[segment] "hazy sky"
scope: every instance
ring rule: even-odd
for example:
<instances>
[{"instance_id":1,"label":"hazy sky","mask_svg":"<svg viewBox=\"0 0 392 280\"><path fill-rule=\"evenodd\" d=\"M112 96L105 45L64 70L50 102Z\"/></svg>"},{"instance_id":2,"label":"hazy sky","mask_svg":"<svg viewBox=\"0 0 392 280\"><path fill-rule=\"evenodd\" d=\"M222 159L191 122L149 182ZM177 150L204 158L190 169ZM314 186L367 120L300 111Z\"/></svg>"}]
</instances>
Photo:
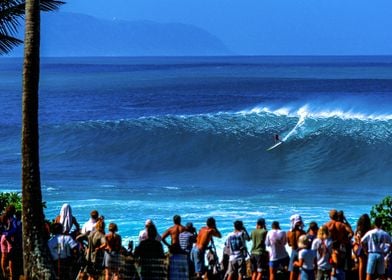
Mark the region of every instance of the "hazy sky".
<instances>
[{"instance_id":1,"label":"hazy sky","mask_svg":"<svg viewBox=\"0 0 392 280\"><path fill-rule=\"evenodd\" d=\"M225 43L227 47L237 54L295 54L299 55L320 54L334 54L353 55L358 54L369 55L392 54L392 0L192 0L66 0L67 4L62 7L62 11L83 13L106 19L147 20L162 22L176 22L190 24L203 28L215 35Z\"/></svg>"}]
</instances>

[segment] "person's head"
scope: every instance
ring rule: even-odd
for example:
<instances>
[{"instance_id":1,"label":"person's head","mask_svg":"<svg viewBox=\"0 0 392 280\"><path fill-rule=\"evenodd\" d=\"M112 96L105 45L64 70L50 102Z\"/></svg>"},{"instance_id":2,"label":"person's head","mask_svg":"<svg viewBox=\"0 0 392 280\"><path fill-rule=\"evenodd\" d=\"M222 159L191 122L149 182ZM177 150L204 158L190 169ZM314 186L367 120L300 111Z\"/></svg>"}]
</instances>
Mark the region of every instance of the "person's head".
<instances>
[{"instance_id":1,"label":"person's head","mask_svg":"<svg viewBox=\"0 0 392 280\"><path fill-rule=\"evenodd\" d=\"M90 216L93 220L97 220L99 216L99 214L97 210L93 210L90 212Z\"/></svg>"},{"instance_id":2,"label":"person's head","mask_svg":"<svg viewBox=\"0 0 392 280\"><path fill-rule=\"evenodd\" d=\"M72 215L72 210L70 205L66 203L65 202L62 206L61 210L60 211L60 215L64 215L69 214L67 215Z\"/></svg>"},{"instance_id":3,"label":"person's head","mask_svg":"<svg viewBox=\"0 0 392 280\"><path fill-rule=\"evenodd\" d=\"M345 222L345 219L344 212L341 210L337 212L337 220L340 222Z\"/></svg>"},{"instance_id":4,"label":"person's head","mask_svg":"<svg viewBox=\"0 0 392 280\"><path fill-rule=\"evenodd\" d=\"M153 240L155 240L157 236L157 230L154 224L149 224L151 225L147 226L147 233L148 239Z\"/></svg>"},{"instance_id":5,"label":"person's head","mask_svg":"<svg viewBox=\"0 0 392 280\"><path fill-rule=\"evenodd\" d=\"M117 232L118 230L118 228L116 224L114 223L110 223L108 227L108 230L113 233Z\"/></svg>"},{"instance_id":6,"label":"person's head","mask_svg":"<svg viewBox=\"0 0 392 280\"><path fill-rule=\"evenodd\" d=\"M237 219L234 223L234 227L236 231L240 231L244 229L244 226L242 221L238 220Z\"/></svg>"},{"instance_id":7,"label":"person's head","mask_svg":"<svg viewBox=\"0 0 392 280\"><path fill-rule=\"evenodd\" d=\"M179 225L181 224L181 217L179 215L175 215L174 214L173 219L174 224Z\"/></svg>"},{"instance_id":8,"label":"person's head","mask_svg":"<svg viewBox=\"0 0 392 280\"><path fill-rule=\"evenodd\" d=\"M329 211L329 216L331 220L337 221L338 219L338 211L335 209L333 209Z\"/></svg>"},{"instance_id":9,"label":"person's head","mask_svg":"<svg viewBox=\"0 0 392 280\"><path fill-rule=\"evenodd\" d=\"M153 224L153 221L151 219L147 219L145 222L145 226L146 228L152 224Z\"/></svg>"},{"instance_id":10,"label":"person's head","mask_svg":"<svg viewBox=\"0 0 392 280\"><path fill-rule=\"evenodd\" d=\"M383 221L381 217L376 217L374 221L374 225L378 228L381 228L382 226Z\"/></svg>"},{"instance_id":11,"label":"person's head","mask_svg":"<svg viewBox=\"0 0 392 280\"><path fill-rule=\"evenodd\" d=\"M329 231L327 226L324 225L320 227L317 232L317 238L322 239L320 240L324 240L328 238L329 236Z\"/></svg>"},{"instance_id":12,"label":"person's head","mask_svg":"<svg viewBox=\"0 0 392 280\"><path fill-rule=\"evenodd\" d=\"M206 222L207 226L211 228L216 228L216 222L214 218L213 217L209 217Z\"/></svg>"},{"instance_id":13,"label":"person's head","mask_svg":"<svg viewBox=\"0 0 392 280\"><path fill-rule=\"evenodd\" d=\"M311 243L307 235L304 234L302 235L298 238L298 248L301 249L309 249L311 244Z\"/></svg>"},{"instance_id":14,"label":"person's head","mask_svg":"<svg viewBox=\"0 0 392 280\"><path fill-rule=\"evenodd\" d=\"M105 226L104 220L102 219L98 219L95 225L96 230L100 232L104 232Z\"/></svg>"},{"instance_id":15,"label":"person's head","mask_svg":"<svg viewBox=\"0 0 392 280\"><path fill-rule=\"evenodd\" d=\"M303 225L302 217L298 214L295 214L290 217L291 230L295 230L302 229Z\"/></svg>"},{"instance_id":16,"label":"person's head","mask_svg":"<svg viewBox=\"0 0 392 280\"><path fill-rule=\"evenodd\" d=\"M317 222L313 221L309 223L309 227L307 232L310 233L317 234L319 227L318 229L318 225Z\"/></svg>"},{"instance_id":17,"label":"person's head","mask_svg":"<svg viewBox=\"0 0 392 280\"><path fill-rule=\"evenodd\" d=\"M196 229L194 227L192 222L188 222L185 227L185 231L192 233L195 233L196 231Z\"/></svg>"},{"instance_id":18,"label":"person's head","mask_svg":"<svg viewBox=\"0 0 392 280\"><path fill-rule=\"evenodd\" d=\"M263 218L259 218L257 221L257 228L265 228L265 219Z\"/></svg>"},{"instance_id":19,"label":"person's head","mask_svg":"<svg viewBox=\"0 0 392 280\"><path fill-rule=\"evenodd\" d=\"M14 205L11 204L7 206L5 210L5 216L9 218L14 216L14 215L16 211L16 209Z\"/></svg>"},{"instance_id":20,"label":"person's head","mask_svg":"<svg viewBox=\"0 0 392 280\"><path fill-rule=\"evenodd\" d=\"M271 225L271 228L274 229L280 229L280 226L278 221L273 221Z\"/></svg>"},{"instance_id":21,"label":"person's head","mask_svg":"<svg viewBox=\"0 0 392 280\"><path fill-rule=\"evenodd\" d=\"M60 223L54 223L52 227L52 233L55 235L64 233L63 232L63 225Z\"/></svg>"},{"instance_id":22,"label":"person's head","mask_svg":"<svg viewBox=\"0 0 392 280\"><path fill-rule=\"evenodd\" d=\"M371 229L371 221L369 215L365 213L366 214L361 215L358 220L357 223L357 227L356 231L359 232L360 232L361 235L363 235L368 231Z\"/></svg>"}]
</instances>

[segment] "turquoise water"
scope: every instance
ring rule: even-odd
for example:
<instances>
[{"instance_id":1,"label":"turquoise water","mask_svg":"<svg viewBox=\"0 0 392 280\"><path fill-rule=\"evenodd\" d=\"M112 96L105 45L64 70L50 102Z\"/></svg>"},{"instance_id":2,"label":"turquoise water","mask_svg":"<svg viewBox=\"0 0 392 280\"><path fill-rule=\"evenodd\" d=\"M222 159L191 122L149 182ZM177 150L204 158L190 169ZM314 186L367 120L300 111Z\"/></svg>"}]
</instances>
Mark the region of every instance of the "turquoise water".
<instances>
[{"instance_id":1,"label":"turquoise water","mask_svg":"<svg viewBox=\"0 0 392 280\"><path fill-rule=\"evenodd\" d=\"M92 209L97 209L107 220L116 222L125 242L136 238L147 218L152 218L161 232L171 225L173 214L180 214L185 222L192 221L198 229L203 226L207 217L214 216L224 236L232 231L232 222L241 218L250 231L259 217L265 217L268 224L277 219L287 231L290 215L300 213L307 223L314 220L321 224L328 220L328 211L332 208L343 210L351 223L391 192L392 74L392 57L207 57L203 58L97 58L43 59L40 90L41 170L43 196L47 203L46 216L54 219L64 202L70 203L79 222L83 223ZM0 63L0 152L0 191L20 191L20 142L21 60L4 58ZM266 152L277 132L287 141L275 150ZM218 248L222 247L223 240L217 242Z\"/></svg>"}]
</instances>

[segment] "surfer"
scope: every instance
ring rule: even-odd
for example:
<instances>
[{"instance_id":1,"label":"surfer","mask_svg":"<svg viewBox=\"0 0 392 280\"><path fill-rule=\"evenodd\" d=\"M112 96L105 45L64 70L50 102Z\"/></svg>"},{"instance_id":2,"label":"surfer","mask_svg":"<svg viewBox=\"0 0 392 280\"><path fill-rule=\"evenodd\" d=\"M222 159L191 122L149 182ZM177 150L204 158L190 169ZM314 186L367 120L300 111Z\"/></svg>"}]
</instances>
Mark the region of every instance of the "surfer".
<instances>
[{"instance_id":1,"label":"surfer","mask_svg":"<svg viewBox=\"0 0 392 280\"><path fill-rule=\"evenodd\" d=\"M269 151L277 147L283 143L283 140L281 140L279 134L275 134L274 137L274 141L275 141L274 145L273 145L266 150Z\"/></svg>"}]
</instances>

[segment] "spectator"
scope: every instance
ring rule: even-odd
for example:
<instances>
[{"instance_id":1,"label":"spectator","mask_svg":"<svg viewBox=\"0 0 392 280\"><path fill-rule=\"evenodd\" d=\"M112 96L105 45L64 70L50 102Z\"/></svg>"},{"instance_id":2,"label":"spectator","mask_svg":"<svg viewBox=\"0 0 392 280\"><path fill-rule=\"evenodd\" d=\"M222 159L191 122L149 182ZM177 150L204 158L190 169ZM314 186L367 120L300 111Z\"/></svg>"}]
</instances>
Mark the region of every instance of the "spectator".
<instances>
[{"instance_id":1,"label":"spectator","mask_svg":"<svg viewBox=\"0 0 392 280\"><path fill-rule=\"evenodd\" d=\"M271 230L267 232L266 241L266 246L269 247L269 264L270 280L275 280L278 269L286 270L289 263L289 257L287 252L285 248L287 241L286 233L280 229L279 221L273 221L271 226Z\"/></svg>"},{"instance_id":2,"label":"spectator","mask_svg":"<svg viewBox=\"0 0 392 280\"><path fill-rule=\"evenodd\" d=\"M67 280L71 280L73 277L72 263L74 258L78 252L78 243L69 235L64 234L64 229L62 223L55 223L53 226L53 236L49 239L48 244L49 249L51 254L56 275L58 279Z\"/></svg>"}]
</instances>

